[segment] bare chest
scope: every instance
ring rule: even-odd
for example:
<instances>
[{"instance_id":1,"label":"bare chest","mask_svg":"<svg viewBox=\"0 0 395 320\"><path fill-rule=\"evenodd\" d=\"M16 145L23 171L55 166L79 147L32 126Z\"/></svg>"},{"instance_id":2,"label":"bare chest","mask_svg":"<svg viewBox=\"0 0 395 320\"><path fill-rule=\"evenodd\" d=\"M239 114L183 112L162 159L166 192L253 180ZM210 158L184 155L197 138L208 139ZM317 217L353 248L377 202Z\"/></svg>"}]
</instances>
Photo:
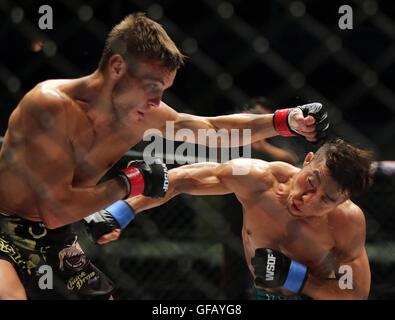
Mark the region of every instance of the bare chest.
<instances>
[{"instance_id":1,"label":"bare chest","mask_svg":"<svg viewBox=\"0 0 395 320\"><path fill-rule=\"evenodd\" d=\"M89 185L97 183L108 170L133 146L141 139L129 130L121 130L117 129L100 132L89 126L79 127L71 142L75 167L73 182L75 186Z\"/></svg>"},{"instance_id":2,"label":"bare chest","mask_svg":"<svg viewBox=\"0 0 395 320\"><path fill-rule=\"evenodd\" d=\"M286 202L282 199L276 196L271 190L264 193L256 204L244 206L244 218L243 235L246 254L252 257L256 248L264 247L278 250L285 254L289 257L307 265L311 267L319 265L329 254L335 244L332 231L325 219L319 220L313 222L291 216L286 206Z\"/></svg>"}]
</instances>

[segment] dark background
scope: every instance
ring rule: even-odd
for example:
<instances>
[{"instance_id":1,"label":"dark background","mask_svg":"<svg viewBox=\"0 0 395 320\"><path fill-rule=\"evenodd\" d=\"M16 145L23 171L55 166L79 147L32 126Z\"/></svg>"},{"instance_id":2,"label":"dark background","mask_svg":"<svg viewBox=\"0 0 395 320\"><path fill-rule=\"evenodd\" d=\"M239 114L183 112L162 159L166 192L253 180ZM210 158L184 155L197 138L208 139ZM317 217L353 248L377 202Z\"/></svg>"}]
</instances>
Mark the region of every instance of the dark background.
<instances>
[{"instance_id":1,"label":"dark background","mask_svg":"<svg viewBox=\"0 0 395 320\"><path fill-rule=\"evenodd\" d=\"M0 0L0 134L4 136L9 116L22 96L37 83L47 79L74 78L94 72L99 60L107 32L127 14L136 11L145 11L152 18L162 24L176 43L189 58L186 66L179 70L175 83L165 95L164 101L179 111L210 116L232 113L254 96L267 96L279 107L292 106L318 100L329 108L332 136L340 136L362 147L373 149L377 161L395 159L394 136L395 92L395 6L392 1L291 1L287 0L243 1L120 1L22 1ZM233 196L215 197L194 197L182 196L145 215L139 216L124 233L120 241L101 247L94 246L85 239L86 245L101 267L106 270L117 284L116 298L125 299L189 299L248 298L251 279L244 263L240 236L241 208ZM372 284L371 299L395 298L394 275L395 251L393 231L395 227L394 180L392 175L377 175L375 184L369 193L356 200L365 211L368 223L367 244L372 270ZM53 7L54 30L40 30L38 8L43 3ZM338 9L343 3L353 7L353 30L340 30ZM44 41L44 50L32 51L32 43ZM304 151L315 149L302 143ZM299 138L291 138L297 145Z\"/></svg>"}]
</instances>

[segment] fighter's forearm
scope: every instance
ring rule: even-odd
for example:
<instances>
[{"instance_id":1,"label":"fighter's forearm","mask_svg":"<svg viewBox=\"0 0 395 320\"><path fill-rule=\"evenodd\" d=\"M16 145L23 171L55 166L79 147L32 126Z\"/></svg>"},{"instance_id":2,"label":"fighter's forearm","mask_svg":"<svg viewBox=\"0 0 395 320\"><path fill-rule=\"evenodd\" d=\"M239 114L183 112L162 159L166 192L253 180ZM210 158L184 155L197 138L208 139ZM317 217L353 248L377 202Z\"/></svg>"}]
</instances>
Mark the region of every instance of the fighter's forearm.
<instances>
[{"instance_id":1,"label":"fighter's forearm","mask_svg":"<svg viewBox=\"0 0 395 320\"><path fill-rule=\"evenodd\" d=\"M353 259L340 260L336 263L342 276L338 279L328 279L316 273L309 273L308 278L303 289L303 292L315 299L354 299L363 300L368 298L370 289L371 277L369 263L366 251L364 248L357 257Z\"/></svg>"},{"instance_id":2,"label":"fighter's forearm","mask_svg":"<svg viewBox=\"0 0 395 320\"><path fill-rule=\"evenodd\" d=\"M178 194L174 189L174 188L169 187L169 189L166 194L165 198L155 199L151 198L140 195L135 197L130 198L126 200L125 200L133 209L134 213L137 214L149 209L157 207L165 203Z\"/></svg>"},{"instance_id":3,"label":"fighter's forearm","mask_svg":"<svg viewBox=\"0 0 395 320\"><path fill-rule=\"evenodd\" d=\"M233 129L246 130L250 129L251 133L252 143L267 138L278 135L277 131L273 128L273 114L258 115L254 114L235 114L233 115L221 116L210 118L208 118L213 125L216 129L225 129L229 130ZM241 138L239 142L241 146L243 143L242 139ZM238 135L242 138L242 132Z\"/></svg>"},{"instance_id":4,"label":"fighter's forearm","mask_svg":"<svg viewBox=\"0 0 395 320\"><path fill-rule=\"evenodd\" d=\"M159 206L170 200L171 198L182 193L194 195L216 195L225 194L230 192L218 178L217 175L217 170L221 168L225 170L228 165L215 163L205 162L186 165L168 171L169 185L168 190L164 198L154 199L142 196L133 197L126 200L129 205L133 208L136 213L155 207Z\"/></svg>"},{"instance_id":5,"label":"fighter's forearm","mask_svg":"<svg viewBox=\"0 0 395 320\"><path fill-rule=\"evenodd\" d=\"M311 274L309 274L306 282L303 288L302 293L307 295L316 300L364 300L368 298L368 293L363 290L356 285L355 280L352 288L342 287L339 280L335 279L320 279Z\"/></svg>"},{"instance_id":6,"label":"fighter's forearm","mask_svg":"<svg viewBox=\"0 0 395 320\"><path fill-rule=\"evenodd\" d=\"M219 136L221 139L217 146L228 147L233 147L245 145L267 138L278 135L277 131L273 128L273 114L260 115L250 114L237 114L213 117L201 117L182 113L176 123L176 130L181 129L189 129L193 134L186 137L186 141L191 143L208 144L218 141ZM204 138L202 140L202 130L206 130ZM251 131L249 136L246 130ZM181 139L185 140L184 134Z\"/></svg>"},{"instance_id":7,"label":"fighter's forearm","mask_svg":"<svg viewBox=\"0 0 395 320\"><path fill-rule=\"evenodd\" d=\"M91 213L99 210L118 200L124 198L127 193L127 188L125 183L119 178L114 178L98 185L94 187L86 188L75 188L73 187L65 188L62 192L54 190L48 190L38 202L41 216L47 227L51 229L60 227L64 225L70 224L80 220Z\"/></svg>"},{"instance_id":8,"label":"fighter's forearm","mask_svg":"<svg viewBox=\"0 0 395 320\"><path fill-rule=\"evenodd\" d=\"M181 168L177 168L175 169L169 170L168 174L169 184L165 197L161 198L154 198L148 197L141 195L129 198L125 200L133 209L134 213L139 213L146 210L159 206L165 203L175 196L179 194L177 186L178 186L180 180L176 179L177 173Z\"/></svg>"}]
</instances>

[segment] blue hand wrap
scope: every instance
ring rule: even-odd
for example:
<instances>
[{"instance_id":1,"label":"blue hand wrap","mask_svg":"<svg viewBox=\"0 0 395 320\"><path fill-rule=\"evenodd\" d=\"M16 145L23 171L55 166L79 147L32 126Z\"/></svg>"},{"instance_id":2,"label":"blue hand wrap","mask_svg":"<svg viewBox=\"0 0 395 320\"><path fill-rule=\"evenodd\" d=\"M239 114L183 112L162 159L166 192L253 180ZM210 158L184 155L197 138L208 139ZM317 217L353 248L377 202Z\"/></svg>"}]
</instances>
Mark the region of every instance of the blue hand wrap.
<instances>
[{"instance_id":1,"label":"blue hand wrap","mask_svg":"<svg viewBox=\"0 0 395 320\"><path fill-rule=\"evenodd\" d=\"M301 290L305 280L307 276L307 267L293 260L292 259L291 263L287 278L283 286L285 288L295 293L297 293Z\"/></svg>"},{"instance_id":2,"label":"blue hand wrap","mask_svg":"<svg viewBox=\"0 0 395 320\"><path fill-rule=\"evenodd\" d=\"M124 228L134 219L135 215L133 208L126 203L125 201L120 200L105 208L105 210L109 212L118 223L122 229Z\"/></svg>"}]
</instances>

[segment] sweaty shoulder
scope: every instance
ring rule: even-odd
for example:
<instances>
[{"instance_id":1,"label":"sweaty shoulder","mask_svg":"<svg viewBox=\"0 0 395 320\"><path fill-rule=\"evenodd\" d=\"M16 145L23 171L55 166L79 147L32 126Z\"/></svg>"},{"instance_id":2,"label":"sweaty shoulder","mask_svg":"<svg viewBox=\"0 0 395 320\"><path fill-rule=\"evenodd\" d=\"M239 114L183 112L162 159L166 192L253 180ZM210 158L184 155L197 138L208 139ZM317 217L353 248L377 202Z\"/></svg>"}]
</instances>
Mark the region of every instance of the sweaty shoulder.
<instances>
[{"instance_id":1,"label":"sweaty shoulder","mask_svg":"<svg viewBox=\"0 0 395 320\"><path fill-rule=\"evenodd\" d=\"M232 166L233 171L237 172L241 172L240 176L246 173L250 176L255 177L266 180L271 181L275 179L281 182L285 182L294 174L301 169L291 165L287 163L278 161L270 162L265 161L260 159L238 158L238 159L231 160Z\"/></svg>"},{"instance_id":2,"label":"sweaty shoulder","mask_svg":"<svg viewBox=\"0 0 395 320\"><path fill-rule=\"evenodd\" d=\"M230 164L234 174L237 175L261 175L266 173L269 172L270 168L270 163L266 161L258 159L244 158L237 158L229 161Z\"/></svg>"},{"instance_id":3,"label":"sweaty shoulder","mask_svg":"<svg viewBox=\"0 0 395 320\"><path fill-rule=\"evenodd\" d=\"M63 123L67 127L67 106L73 105L71 99L65 94L52 85L47 84L51 81L46 81L37 85L25 95L18 106L19 112L24 119L24 121L26 128L31 129L49 130L53 128L61 129Z\"/></svg>"},{"instance_id":4,"label":"sweaty shoulder","mask_svg":"<svg viewBox=\"0 0 395 320\"><path fill-rule=\"evenodd\" d=\"M55 87L47 83L51 81L46 81L37 85L24 96L19 106L22 112L27 112L31 113L40 112L45 112L56 115L65 111L65 106L71 103L71 99L67 95L63 93Z\"/></svg>"},{"instance_id":5,"label":"sweaty shoulder","mask_svg":"<svg viewBox=\"0 0 395 320\"><path fill-rule=\"evenodd\" d=\"M300 170L299 168L285 162L279 161L274 161L269 163L270 172L271 172L276 179L280 182L285 182L287 181Z\"/></svg>"},{"instance_id":6,"label":"sweaty shoulder","mask_svg":"<svg viewBox=\"0 0 395 320\"><path fill-rule=\"evenodd\" d=\"M329 222L333 230L335 236L336 248L351 258L357 256L364 246L365 242L366 228L366 223L364 214L361 208L350 200L347 200L336 208L329 216Z\"/></svg>"},{"instance_id":7,"label":"sweaty shoulder","mask_svg":"<svg viewBox=\"0 0 395 320\"><path fill-rule=\"evenodd\" d=\"M274 182L274 178L271 171L270 163L259 159L242 158L238 158L229 161L218 174L220 178L229 179L234 182L234 186L238 189L243 188L246 194L249 194L257 192L262 192L272 186Z\"/></svg>"}]
</instances>

